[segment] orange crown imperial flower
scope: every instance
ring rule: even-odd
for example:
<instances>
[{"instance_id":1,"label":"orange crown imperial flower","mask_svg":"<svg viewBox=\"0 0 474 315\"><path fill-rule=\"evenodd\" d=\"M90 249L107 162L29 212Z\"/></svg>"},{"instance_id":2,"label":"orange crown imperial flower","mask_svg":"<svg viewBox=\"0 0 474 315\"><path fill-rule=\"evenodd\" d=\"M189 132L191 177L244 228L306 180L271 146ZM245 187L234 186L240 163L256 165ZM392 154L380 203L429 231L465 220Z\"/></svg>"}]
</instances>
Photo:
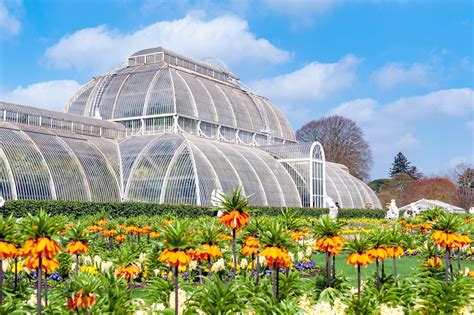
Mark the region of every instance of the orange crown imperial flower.
<instances>
[{"instance_id":1,"label":"orange crown imperial flower","mask_svg":"<svg viewBox=\"0 0 474 315\"><path fill-rule=\"evenodd\" d=\"M393 258L397 258L403 256L404 254L403 248L399 246L395 246L397 247L386 247L385 249L387 253L387 257Z\"/></svg>"},{"instance_id":2,"label":"orange crown imperial flower","mask_svg":"<svg viewBox=\"0 0 474 315\"><path fill-rule=\"evenodd\" d=\"M364 266L368 265L372 263L372 260L370 256L366 253L360 253L362 254L357 253L354 253L350 254L347 260L347 263L353 266Z\"/></svg>"},{"instance_id":3,"label":"orange crown imperial flower","mask_svg":"<svg viewBox=\"0 0 474 315\"><path fill-rule=\"evenodd\" d=\"M68 306L69 310L70 310L77 309L75 310L84 309L88 309L93 305L96 303L96 298L94 294L92 293L83 293L83 290L80 290L79 292L74 295L74 300L70 297L68 297Z\"/></svg>"},{"instance_id":4,"label":"orange crown imperial flower","mask_svg":"<svg viewBox=\"0 0 474 315\"><path fill-rule=\"evenodd\" d=\"M467 238L461 235L459 235L455 233L447 233L441 230L436 230L431 236L434 241L439 245L442 247L454 248L459 247L470 244L471 240L467 235ZM468 242L467 244L465 243Z\"/></svg>"},{"instance_id":5,"label":"orange crown imperial flower","mask_svg":"<svg viewBox=\"0 0 474 315\"><path fill-rule=\"evenodd\" d=\"M69 243L66 248L66 252L70 254L77 255L87 253L89 250L88 245L84 243L81 241L74 241L70 243Z\"/></svg>"},{"instance_id":6,"label":"orange crown imperial flower","mask_svg":"<svg viewBox=\"0 0 474 315\"><path fill-rule=\"evenodd\" d=\"M170 266L187 266L190 262L190 257L185 251L179 250L173 250L165 249L161 254L159 257L159 261L167 263Z\"/></svg>"},{"instance_id":7,"label":"orange crown imperial flower","mask_svg":"<svg viewBox=\"0 0 474 315\"><path fill-rule=\"evenodd\" d=\"M118 235L115 237L115 241L118 243L122 243L124 240L125 242L126 236L124 235Z\"/></svg>"},{"instance_id":8,"label":"orange crown imperial flower","mask_svg":"<svg viewBox=\"0 0 474 315\"><path fill-rule=\"evenodd\" d=\"M45 257L41 259L41 268L46 271L46 272L51 273L58 268L59 268L59 262L56 258L50 259L49 259ZM38 268L39 266L39 257L34 257L30 256L25 258L23 265L25 267L33 270Z\"/></svg>"},{"instance_id":9,"label":"orange crown imperial flower","mask_svg":"<svg viewBox=\"0 0 474 315\"><path fill-rule=\"evenodd\" d=\"M154 239L158 239L160 235L158 232L151 231L150 233L149 231L149 234L150 238Z\"/></svg>"},{"instance_id":10,"label":"orange crown imperial flower","mask_svg":"<svg viewBox=\"0 0 474 315\"><path fill-rule=\"evenodd\" d=\"M0 241L0 259L7 259L16 257L18 254L18 249L12 244L8 242Z\"/></svg>"},{"instance_id":11,"label":"orange crown imperial flower","mask_svg":"<svg viewBox=\"0 0 474 315\"><path fill-rule=\"evenodd\" d=\"M385 248L381 247L377 247L368 251L367 254L373 259L383 260L388 257L388 254Z\"/></svg>"},{"instance_id":12,"label":"orange crown imperial flower","mask_svg":"<svg viewBox=\"0 0 474 315\"><path fill-rule=\"evenodd\" d=\"M341 236L334 236L332 237L322 237L317 239L316 242L315 246L319 249L323 250L325 252L329 252L333 254L337 254L338 252L342 250L342 245L345 239Z\"/></svg>"},{"instance_id":13,"label":"orange crown imperial flower","mask_svg":"<svg viewBox=\"0 0 474 315\"><path fill-rule=\"evenodd\" d=\"M241 212L236 210L232 210L234 211L224 213L220 218L219 221L223 223L228 227L232 229L239 229L244 226L248 225L248 219L250 216L250 214L245 212Z\"/></svg>"},{"instance_id":14,"label":"orange crown imperial flower","mask_svg":"<svg viewBox=\"0 0 474 315\"><path fill-rule=\"evenodd\" d=\"M431 258L424 262L423 265L424 266L433 268L436 267L441 267L442 265L442 260L438 257L434 258Z\"/></svg>"},{"instance_id":15,"label":"orange crown imperial flower","mask_svg":"<svg viewBox=\"0 0 474 315\"><path fill-rule=\"evenodd\" d=\"M284 268L290 267L292 264L291 259L288 254L288 253L284 248L274 247L266 247L261 253L260 255L265 257L267 266L269 267Z\"/></svg>"},{"instance_id":16,"label":"orange crown imperial flower","mask_svg":"<svg viewBox=\"0 0 474 315\"><path fill-rule=\"evenodd\" d=\"M102 235L105 237L114 237L112 236L116 235L116 231L113 229L109 229L111 230L106 230L102 231Z\"/></svg>"},{"instance_id":17,"label":"orange crown imperial flower","mask_svg":"<svg viewBox=\"0 0 474 315\"><path fill-rule=\"evenodd\" d=\"M245 246L244 246L241 251L241 253L245 256L249 256L258 254L258 249L257 247Z\"/></svg>"},{"instance_id":18,"label":"orange crown imperial flower","mask_svg":"<svg viewBox=\"0 0 474 315\"><path fill-rule=\"evenodd\" d=\"M23 256L30 256L36 258L38 258L40 255L42 258L53 259L56 254L61 250L57 242L48 238L42 238L36 239L30 239L26 241L22 249Z\"/></svg>"},{"instance_id":19,"label":"orange crown imperial flower","mask_svg":"<svg viewBox=\"0 0 474 315\"><path fill-rule=\"evenodd\" d=\"M141 268L135 264L129 264L128 266L122 267L117 270L117 277L122 277L122 276L128 281L135 278L141 271Z\"/></svg>"}]
</instances>

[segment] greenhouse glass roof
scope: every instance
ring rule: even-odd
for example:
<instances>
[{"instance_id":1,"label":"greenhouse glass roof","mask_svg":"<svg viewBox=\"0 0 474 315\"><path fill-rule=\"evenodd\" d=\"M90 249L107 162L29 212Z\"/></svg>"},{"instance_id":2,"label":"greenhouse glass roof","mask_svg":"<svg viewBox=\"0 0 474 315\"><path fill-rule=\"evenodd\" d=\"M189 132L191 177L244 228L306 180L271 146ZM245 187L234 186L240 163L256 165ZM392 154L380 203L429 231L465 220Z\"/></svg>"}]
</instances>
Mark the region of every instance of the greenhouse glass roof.
<instances>
[{"instance_id":1,"label":"greenhouse glass roof","mask_svg":"<svg viewBox=\"0 0 474 315\"><path fill-rule=\"evenodd\" d=\"M0 195L7 199L48 199L94 201L136 201L160 203L210 205L212 195L218 192L229 193L239 185L252 205L290 207L325 207L325 197L329 196L343 208L381 208L380 202L372 190L364 183L350 174L345 166L325 161L324 148L318 143L296 143L294 133L286 117L266 99L242 87L237 76L224 67L195 60L162 48L153 48L136 52L129 57L127 66L95 78L78 91L65 106L66 114L25 106L0 102Z\"/></svg>"}]
</instances>

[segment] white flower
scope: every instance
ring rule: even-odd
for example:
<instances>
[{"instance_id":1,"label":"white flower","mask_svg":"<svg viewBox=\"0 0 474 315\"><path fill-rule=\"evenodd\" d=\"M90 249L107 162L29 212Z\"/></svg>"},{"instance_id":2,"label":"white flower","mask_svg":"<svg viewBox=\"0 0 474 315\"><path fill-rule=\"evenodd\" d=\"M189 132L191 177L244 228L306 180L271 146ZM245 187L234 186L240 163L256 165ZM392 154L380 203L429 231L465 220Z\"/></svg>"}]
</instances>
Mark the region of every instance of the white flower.
<instances>
[{"instance_id":1,"label":"white flower","mask_svg":"<svg viewBox=\"0 0 474 315\"><path fill-rule=\"evenodd\" d=\"M88 255L84 256L83 257L83 263L86 265L92 265L92 258Z\"/></svg>"},{"instance_id":2,"label":"white flower","mask_svg":"<svg viewBox=\"0 0 474 315\"><path fill-rule=\"evenodd\" d=\"M76 270L76 267L77 263L75 262L71 264L71 270Z\"/></svg>"},{"instance_id":3,"label":"white flower","mask_svg":"<svg viewBox=\"0 0 474 315\"><path fill-rule=\"evenodd\" d=\"M150 308L151 308L152 311L164 311L166 308L164 304L162 303L153 303Z\"/></svg>"},{"instance_id":4,"label":"white flower","mask_svg":"<svg viewBox=\"0 0 474 315\"><path fill-rule=\"evenodd\" d=\"M147 258L147 254L142 252L139 256L138 261L143 264L146 260Z\"/></svg>"},{"instance_id":5,"label":"white flower","mask_svg":"<svg viewBox=\"0 0 474 315\"><path fill-rule=\"evenodd\" d=\"M297 256L298 261L302 261L304 259L305 255L302 251L298 251Z\"/></svg>"},{"instance_id":6,"label":"white flower","mask_svg":"<svg viewBox=\"0 0 474 315\"><path fill-rule=\"evenodd\" d=\"M211 271L214 273L216 273L220 271L225 269L225 262L223 258L219 258L211 267Z\"/></svg>"},{"instance_id":7,"label":"white flower","mask_svg":"<svg viewBox=\"0 0 474 315\"><path fill-rule=\"evenodd\" d=\"M191 260L188 266L189 270L191 271L196 269L197 267L197 261L195 260Z\"/></svg>"},{"instance_id":8,"label":"white flower","mask_svg":"<svg viewBox=\"0 0 474 315\"><path fill-rule=\"evenodd\" d=\"M293 262L294 260L294 254L290 252L289 251L288 255L291 261Z\"/></svg>"},{"instance_id":9,"label":"white flower","mask_svg":"<svg viewBox=\"0 0 474 315\"><path fill-rule=\"evenodd\" d=\"M9 272L11 269L10 261L8 259L4 259L2 262L2 268L4 272Z\"/></svg>"},{"instance_id":10,"label":"white flower","mask_svg":"<svg viewBox=\"0 0 474 315\"><path fill-rule=\"evenodd\" d=\"M107 272L111 270L114 266L113 262L109 261L103 261L100 266L101 273L102 272Z\"/></svg>"},{"instance_id":11,"label":"white flower","mask_svg":"<svg viewBox=\"0 0 474 315\"><path fill-rule=\"evenodd\" d=\"M159 276L160 274L160 270L158 269L153 269L153 273L155 276Z\"/></svg>"},{"instance_id":12,"label":"white flower","mask_svg":"<svg viewBox=\"0 0 474 315\"><path fill-rule=\"evenodd\" d=\"M306 246L305 255L306 257L310 257L312 254L312 249L309 245L307 248Z\"/></svg>"},{"instance_id":13,"label":"white flower","mask_svg":"<svg viewBox=\"0 0 474 315\"><path fill-rule=\"evenodd\" d=\"M263 256L259 256L259 263L261 266L265 264L266 260L267 259Z\"/></svg>"},{"instance_id":14,"label":"white flower","mask_svg":"<svg viewBox=\"0 0 474 315\"><path fill-rule=\"evenodd\" d=\"M185 309L185 305L187 298L186 292L184 290L180 289L178 291L178 314L182 314ZM169 304L171 309L175 309L175 293L173 290L170 295L169 302Z\"/></svg>"},{"instance_id":15,"label":"white flower","mask_svg":"<svg viewBox=\"0 0 474 315\"><path fill-rule=\"evenodd\" d=\"M240 269L246 269L248 265L248 260L245 258L243 258L240 262Z\"/></svg>"},{"instance_id":16,"label":"white flower","mask_svg":"<svg viewBox=\"0 0 474 315\"><path fill-rule=\"evenodd\" d=\"M381 304L380 309L380 314L383 315L404 315L403 307L399 305L400 306L392 307L388 306L390 305L385 304Z\"/></svg>"},{"instance_id":17,"label":"white flower","mask_svg":"<svg viewBox=\"0 0 474 315\"><path fill-rule=\"evenodd\" d=\"M96 255L93 258L94 265L99 266L100 266L103 260L102 260L100 256Z\"/></svg>"}]
</instances>

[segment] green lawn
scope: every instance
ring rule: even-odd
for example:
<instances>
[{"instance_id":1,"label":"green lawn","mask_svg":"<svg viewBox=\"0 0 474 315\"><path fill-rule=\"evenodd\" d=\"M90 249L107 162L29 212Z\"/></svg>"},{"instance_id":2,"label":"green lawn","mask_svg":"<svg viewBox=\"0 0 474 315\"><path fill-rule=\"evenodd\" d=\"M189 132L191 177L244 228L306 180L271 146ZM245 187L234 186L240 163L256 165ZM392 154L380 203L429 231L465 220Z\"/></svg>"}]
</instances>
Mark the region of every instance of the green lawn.
<instances>
[{"instance_id":1,"label":"green lawn","mask_svg":"<svg viewBox=\"0 0 474 315\"><path fill-rule=\"evenodd\" d=\"M402 257L397 260L397 272L400 278L407 278L412 276L423 261L421 257L412 256L410 257ZM348 255L346 254L336 255L336 272L338 273L342 271L349 281L355 286L357 282L357 269L354 267L347 264L346 262ZM375 272L375 263L361 269L361 274L362 280L365 280L367 277ZM325 268L325 254L316 254L312 257L317 261L317 265L323 269ZM387 275L392 274L393 270L393 259L387 259L385 265L385 271ZM470 271L474 269L474 262L469 262L461 261L461 268L469 267ZM457 262L453 261L453 267L457 269Z\"/></svg>"}]
</instances>

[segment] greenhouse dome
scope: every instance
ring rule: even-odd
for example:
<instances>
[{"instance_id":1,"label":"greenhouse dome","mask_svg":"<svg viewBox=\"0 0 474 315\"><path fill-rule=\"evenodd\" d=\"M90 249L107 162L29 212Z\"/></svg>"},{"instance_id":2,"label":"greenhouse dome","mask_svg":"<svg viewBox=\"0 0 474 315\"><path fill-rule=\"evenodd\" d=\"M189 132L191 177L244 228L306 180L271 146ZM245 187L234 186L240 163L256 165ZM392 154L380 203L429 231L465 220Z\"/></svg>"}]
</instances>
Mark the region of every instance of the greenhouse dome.
<instances>
[{"instance_id":1,"label":"greenhouse dome","mask_svg":"<svg viewBox=\"0 0 474 315\"><path fill-rule=\"evenodd\" d=\"M0 195L7 199L45 199L99 201L137 201L157 203L211 205L211 195L217 192L230 193L235 187L241 187L244 194L250 197L250 205L286 207L325 207L325 197L329 196L343 208L381 208L381 204L372 190L364 183L350 174L345 166L325 161L323 146L318 143L296 143L294 131L285 116L265 98L257 95L241 85L237 76L224 67L212 65L186 57L162 48L154 48L140 51L131 55L126 66L95 78L78 91L65 105L65 114L19 105L0 102L0 168Z\"/></svg>"}]
</instances>

